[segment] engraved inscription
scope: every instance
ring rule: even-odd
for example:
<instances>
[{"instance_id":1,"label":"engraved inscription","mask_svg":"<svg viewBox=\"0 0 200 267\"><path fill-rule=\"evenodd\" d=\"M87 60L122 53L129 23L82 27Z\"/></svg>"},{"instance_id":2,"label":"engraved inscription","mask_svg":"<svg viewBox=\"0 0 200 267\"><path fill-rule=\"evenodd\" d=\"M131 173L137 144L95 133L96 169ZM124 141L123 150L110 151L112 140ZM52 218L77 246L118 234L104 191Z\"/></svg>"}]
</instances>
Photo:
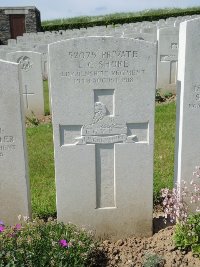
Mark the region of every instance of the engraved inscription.
<instances>
[{"instance_id":1,"label":"engraved inscription","mask_svg":"<svg viewBox=\"0 0 200 267\"><path fill-rule=\"evenodd\" d=\"M6 155L7 151L11 151L15 149L16 147L15 143L15 139L14 136L11 135L7 135L5 129L1 128L0 129L0 158L4 157Z\"/></svg>"},{"instance_id":2,"label":"engraved inscription","mask_svg":"<svg viewBox=\"0 0 200 267\"><path fill-rule=\"evenodd\" d=\"M20 56L22 57L18 58L17 63L19 63L22 70L27 71L28 71L32 68L33 64L34 63L32 63L30 58L26 56Z\"/></svg>"},{"instance_id":3,"label":"engraved inscription","mask_svg":"<svg viewBox=\"0 0 200 267\"><path fill-rule=\"evenodd\" d=\"M136 77L144 74L145 69L141 67L130 67L130 61L132 64L133 60L137 62L139 55L138 51L130 50L125 51L125 50L113 50L109 51L72 51L68 52L67 56L72 60L77 60L77 65L80 70L78 71L62 71L60 75L62 77L72 81L75 84L86 84L109 83L131 83L135 82Z\"/></svg>"},{"instance_id":4,"label":"engraved inscription","mask_svg":"<svg viewBox=\"0 0 200 267\"><path fill-rule=\"evenodd\" d=\"M200 108L200 85L198 84L197 84L193 86L192 93L192 99L193 99L192 103L190 103L188 104L189 108L193 109L197 109Z\"/></svg>"},{"instance_id":5,"label":"engraved inscription","mask_svg":"<svg viewBox=\"0 0 200 267\"><path fill-rule=\"evenodd\" d=\"M94 109L94 115L92 123L87 125L83 125L83 126L81 130L81 137L77 137L77 145L79 144L94 143L102 143L106 144L108 143L125 142L127 138L127 129L126 125L121 124L117 123L116 118L113 116L107 115L107 109L105 105L101 102L95 102Z\"/></svg>"},{"instance_id":6,"label":"engraved inscription","mask_svg":"<svg viewBox=\"0 0 200 267\"><path fill-rule=\"evenodd\" d=\"M125 142L127 138L127 135L123 134L119 135L109 136L85 136L81 137L81 140L82 144L87 144L85 143L92 144L107 144L111 143L112 144L114 143ZM78 137L77 139L79 139Z\"/></svg>"},{"instance_id":7,"label":"engraved inscription","mask_svg":"<svg viewBox=\"0 0 200 267\"><path fill-rule=\"evenodd\" d=\"M98 144L106 144L123 143L148 142L148 122L140 123L125 123L123 124L118 122L115 116L114 99L114 89L95 89L94 92L94 114L92 122L88 124L80 125L72 125L60 126L60 142L61 146L68 145L75 145Z\"/></svg>"},{"instance_id":8,"label":"engraved inscription","mask_svg":"<svg viewBox=\"0 0 200 267\"><path fill-rule=\"evenodd\" d=\"M110 58L114 57L119 58L137 58L138 56L138 51L134 51L128 50L130 51L120 50L115 50L111 51L111 50L109 51L102 51L100 55L102 59L103 58ZM74 52L69 52L68 55L73 59L93 59L97 57L97 52L93 51L72 51Z\"/></svg>"}]
</instances>

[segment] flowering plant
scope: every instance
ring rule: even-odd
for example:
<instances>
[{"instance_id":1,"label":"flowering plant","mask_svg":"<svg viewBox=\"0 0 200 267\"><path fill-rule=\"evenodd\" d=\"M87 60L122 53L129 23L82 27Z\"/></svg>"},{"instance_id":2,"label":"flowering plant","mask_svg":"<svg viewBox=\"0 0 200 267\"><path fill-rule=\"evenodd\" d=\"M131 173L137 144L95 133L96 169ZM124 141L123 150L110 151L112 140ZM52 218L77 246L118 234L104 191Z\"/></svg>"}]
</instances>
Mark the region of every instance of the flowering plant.
<instances>
[{"instance_id":1,"label":"flowering plant","mask_svg":"<svg viewBox=\"0 0 200 267\"><path fill-rule=\"evenodd\" d=\"M58 221L50 219L46 222L42 220L36 219L32 222L26 219L24 222L20 217L20 222L12 227L6 227L2 221L0 221L0 266L14 266L18 267L29 266L86 266L92 253L96 248L96 244L93 240L93 235L85 230L79 228L71 224L56 223Z\"/></svg>"},{"instance_id":2,"label":"flowering plant","mask_svg":"<svg viewBox=\"0 0 200 267\"><path fill-rule=\"evenodd\" d=\"M193 173L193 176L190 182L182 181L181 185L177 183L176 187L171 190L167 188L161 189L161 193L163 200L162 204L163 204L165 216L165 221L168 217L169 218L171 222L176 222L176 221L183 224L187 221L188 213L189 202L197 207L194 208L196 212L200 211L199 205L200 199L200 168L198 165Z\"/></svg>"},{"instance_id":3,"label":"flowering plant","mask_svg":"<svg viewBox=\"0 0 200 267\"><path fill-rule=\"evenodd\" d=\"M175 229L175 233L174 238L175 244L178 248L187 250L191 249L193 253L194 253L200 257L200 210L199 206L200 198L200 168L198 165L193 173L193 176L190 182L182 181L181 185L178 184L176 187L171 190L167 188L160 190L163 198L163 204L165 216L165 221L168 217L171 222L177 222ZM191 211L189 215L189 210ZM190 204L190 210L189 208Z\"/></svg>"}]
</instances>

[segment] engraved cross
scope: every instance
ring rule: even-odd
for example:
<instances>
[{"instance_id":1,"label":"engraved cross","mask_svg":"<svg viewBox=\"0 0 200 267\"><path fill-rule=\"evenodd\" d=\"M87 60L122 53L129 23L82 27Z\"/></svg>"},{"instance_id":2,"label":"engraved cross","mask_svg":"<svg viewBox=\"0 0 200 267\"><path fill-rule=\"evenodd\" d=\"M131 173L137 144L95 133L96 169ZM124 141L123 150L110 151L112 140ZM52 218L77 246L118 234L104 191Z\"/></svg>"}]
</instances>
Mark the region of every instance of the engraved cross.
<instances>
[{"instance_id":1,"label":"engraved cross","mask_svg":"<svg viewBox=\"0 0 200 267\"><path fill-rule=\"evenodd\" d=\"M25 96L26 104L26 108L29 109L29 105L28 98L29 96L33 96L35 94L33 93L28 92L28 89L26 84L25 86L25 92L22 94Z\"/></svg>"},{"instance_id":2,"label":"engraved cross","mask_svg":"<svg viewBox=\"0 0 200 267\"><path fill-rule=\"evenodd\" d=\"M94 89L94 115L91 123L80 126L71 125L61 126L60 131L61 141L61 145L80 145L95 144L96 173L96 208L99 209L116 208L115 175L115 144L119 143L126 144L124 143L147 142L148 122L144 123L119 123L118 117L115 115L114 96L114 89Z\"/></svg>"}]
</instances>

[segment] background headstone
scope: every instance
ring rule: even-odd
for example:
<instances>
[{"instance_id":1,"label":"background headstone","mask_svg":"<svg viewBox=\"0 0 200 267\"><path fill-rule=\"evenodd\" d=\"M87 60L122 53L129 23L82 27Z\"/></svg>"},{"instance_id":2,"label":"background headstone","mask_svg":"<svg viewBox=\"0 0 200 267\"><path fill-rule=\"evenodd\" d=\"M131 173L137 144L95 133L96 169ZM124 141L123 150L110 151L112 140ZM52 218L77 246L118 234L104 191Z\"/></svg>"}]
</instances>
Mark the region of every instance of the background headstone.
<instances>
[{"instance_id":1,"label":"background headstone","mask_svg":"<svg viewBox=\"0 0 200 267\"><path fill-rule=\"evenodd\" d=\"M180 24L179 46L178 85L178 98L177 117L176 124L177 126L176 139L175 182L181 185L183 180L190 184L193 172L196 166L200 166L200 145L199 141L200 133L200 61L200 36L199 32L200 26L200 19L195 19L193 20L187 21Z\"/></svg>"},{"instance_id":2,"label":"background headstone","mask_svg":"<svg viewBox=\"0 0 200 267\"><path fill-rule=\"evenodd\" d=\"M164 28L158 29L158 47L157 68L157 87L158 89L162 89L163 93L165 91L172 92L176 92L177 69L178 62L178 43L179 29L176 27L167 27L169 28Z\"/></svg>"},{"instance_id":3,"label":"background headstone","mask_svg":"<svg viewBox=\"0 0 200 267\"><path fill-rule=\"evenodd\" d=\"M44 100L43 91L42 68L42 63L41 54L36 52L22 51L16 51L18 52L14 52L7 54L7 60L21 64L20 65L21 70L22 74L22 80L23 96L25 112L26 116L32 116L33 111L34 115L39 116L44 115Z\"/></svg>"},{"instance_id":4,"label":"background headstone","mask_svg":"<svg viewBox=\"0 0 200 267\"><path fill-rule=\"evenodd\" d=\"M0 170L0 216L1 220L8 225L12 225L18 222L18 215L31 216L29 185L29 181L27 163L26 140L23 109L23 101L20 93L19 74L19 69L17 64L0 60L0 110L1 114L0 119Z\"/></svg>"},{"instance_id":5,"label":"background headstone","mask_svg":"<svg viewBox=\"0 0 200 267\"><path fill-rule=\"evenodd\" d=\"M50 69L50 81L52 97L52 105L54 136L57 198L57 213L59 221L74 223L80 225L88 225L93 226L99 236L110 236L115 239L133 234L142 235L152 235L153 173L154 114L156 66L156 44L125 38L99 37L89 37L85 38L73 39L49 45Z\"/></svg>"}]
</instances>

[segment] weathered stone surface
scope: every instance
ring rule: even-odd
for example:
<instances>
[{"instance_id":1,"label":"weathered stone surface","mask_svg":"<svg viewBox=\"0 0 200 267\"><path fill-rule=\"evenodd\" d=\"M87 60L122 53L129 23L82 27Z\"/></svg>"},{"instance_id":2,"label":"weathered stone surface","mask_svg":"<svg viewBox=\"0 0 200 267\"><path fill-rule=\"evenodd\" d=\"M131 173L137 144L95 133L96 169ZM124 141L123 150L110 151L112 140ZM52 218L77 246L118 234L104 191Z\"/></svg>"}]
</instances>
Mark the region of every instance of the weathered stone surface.
<instances>
[{"instance_id":1,"label":"weathered stone surface","mask_svg":"<svg viewBox=\"0 0 200 267\"><path fill-rule=\"evenodd\" d=\"M19 69L17 64L3 61L0 60L0 110L1 114L0 121L0 218L5 224L11 225L18 222L18 215L31 216L29 186L29 181L27 163L26 139L23 110L23 104L20 92L21 88L19 82Z\"/></svg>"},{"instance_id":2,"label":"weathered stone surface","mask_svg":"<svg viewBox=\"0 0 200 267\"><path fill-rule=\"evenodd\" d=\"M175 182L176 182L182 185L183 180L189 183L191 182L193 172L196 166L200 166L200 147L199 143L200 129L200 77L199 73L200 69L200 37L199 33L200 23L200 19L195 19L193 20L187 21L180 24L179 54L178 77L178 94L177 119L176 123L177 127L176 140L176 151L175 174Z\"/></svg>"},{"instance_id":3,"label":"weathered stone surface","mask_svg":"<svg viewBox=\"0 0 200 267\"><path fill-rule=\"evenodd\" d=\"M47 80L48 78L48 45L44 44L40 44L42 45L38 45L35 49L36 52L41 53L42 59L42 70L43 80Z\"/></svg>"},{"instance_id":4,"label":"weathered stone surface","mask_svg":"<svg viewBox=\"0 0 200 267\"><path fill-rule=\"evenodd\" d=\"M106 37L89 37L69 40L53 44L49 46L50 60L50 81L52 96L52 104L54 136L57 197L57 208L58 220L66 222L70 221L76 224L94 227L98 236L109 236L115 239L133 234L142 235L152 235L153 165L154 123L154 110L156 63L156 44L130 39Z\"/></svg>"},{"instance_id":5,"label":"weathered stone surface","mask_svg":"<svg viewBox=\"0 0 200 267\"><path fill-rule=\"evenodd\" d=\"M8 60L13 62L20 63L21 70L22 74L22 80L23 96L25 112L26 116L32 116L32 112L34 115L39 116L44 115L44 99L43 92L42 69L42 65L41 54L36 52L20 51L16 51L18 52L14 52L7 54L7 58Z\"/></svg>"}]
</instances>

